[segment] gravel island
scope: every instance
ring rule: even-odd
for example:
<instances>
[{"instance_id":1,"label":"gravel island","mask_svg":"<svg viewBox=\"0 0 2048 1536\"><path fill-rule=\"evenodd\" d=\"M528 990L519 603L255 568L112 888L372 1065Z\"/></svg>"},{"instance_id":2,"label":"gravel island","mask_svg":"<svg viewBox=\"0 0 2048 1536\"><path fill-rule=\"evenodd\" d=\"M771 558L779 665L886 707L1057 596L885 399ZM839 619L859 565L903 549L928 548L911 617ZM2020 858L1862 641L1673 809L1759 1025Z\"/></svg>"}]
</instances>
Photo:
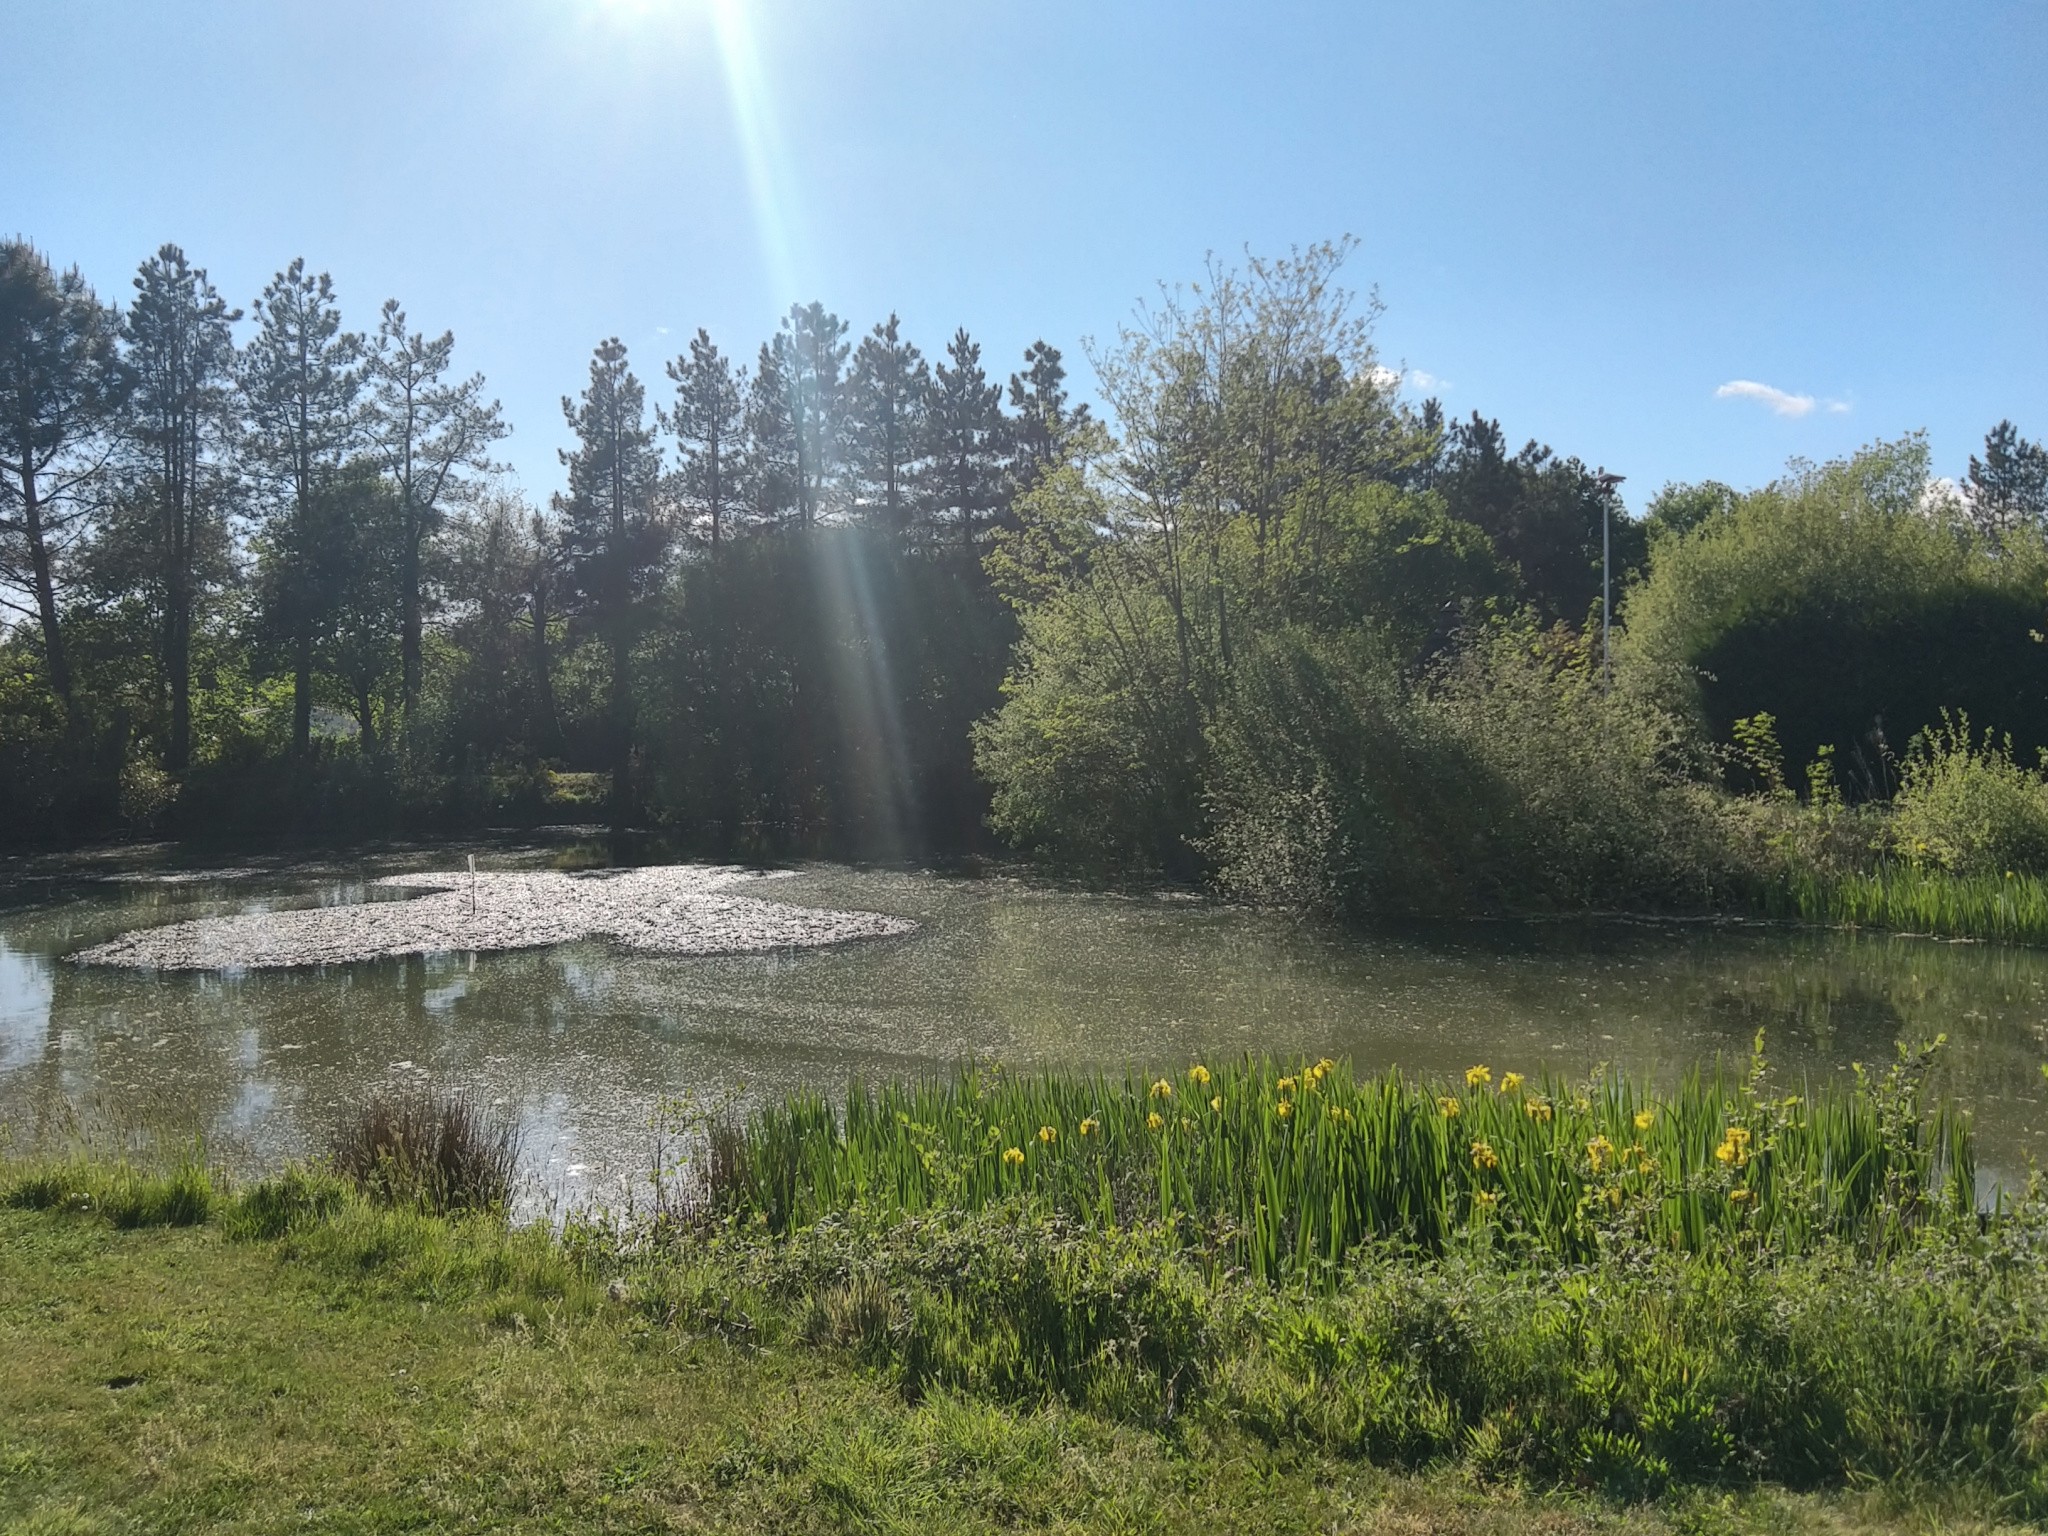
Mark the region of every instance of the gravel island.
<instances>
[{"instance_id":1,"label":"gravel island","mask_svg":"<svg viewBox=\"0 0 2048 1536\"><path fill-rule=\"evenodd\" d=\"M424 953L510 950L596 937L642 952L679 955L729 954L817 946L905 934L916 924L878 913L807 908L738 893L776 877L734 866L692 865L579 873L434 872L386 877L377 885L420 894L408 898L197 919L132 932L70 956L78 963L164 970L200 971L316 966Z\"/></svg>"}]
</instances>

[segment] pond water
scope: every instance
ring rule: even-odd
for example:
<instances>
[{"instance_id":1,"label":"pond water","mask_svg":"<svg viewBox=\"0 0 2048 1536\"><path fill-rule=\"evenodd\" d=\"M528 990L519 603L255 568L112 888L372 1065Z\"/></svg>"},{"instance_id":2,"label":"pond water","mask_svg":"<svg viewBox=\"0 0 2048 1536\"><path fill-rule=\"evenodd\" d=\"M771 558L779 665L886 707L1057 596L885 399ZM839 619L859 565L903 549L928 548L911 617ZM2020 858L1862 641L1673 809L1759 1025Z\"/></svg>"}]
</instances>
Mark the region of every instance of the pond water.
<instances>
[{"instance_id":1,"label":"pond water","mask_svg":"<svg viewBox=\"0 0 2048 1536\"><path fill-rule=\"evenodd\" d=\"M1984 1165L2008 1181L2048 1151L2048 952L1754 924L1482 923L1361 933L1324 930L1194 899L1080 894L1017 880L807 866L763 894L798 904L877 911L918 921L915 934L827 950L718 958L637 956L594 942L499 954L453 954L305 970L192 975L80 966L62 957L137 927L198 916L400 896L367 885L380 874L458 864L469 849L224 871L182 870L136 859L0 866L0 1125L18 1146L72 1134L203 1136L215 1155L256 1167L319 1148L330 1128L381 1087L465 1088L518 1114L534 1186L558 1198L611 1200L648 1165L654 1110L669 1095L746 1102L802 1085L838 1093L850 1079L904 1077L988 1059L1024 1066L1172 1066L1252 1051L1348 1056L1359 1066L1452 1075L1472 1063L1579 1074L1602 1062L1665 1081L1717 1057L1738 1067L1760 1029L1781 1082L1891 1062L1896 1042L1949 1035L1942 1086L1975 1112ZM484 868L538 867L550 853L482 850Z\"/></svg>"}]
</instances>

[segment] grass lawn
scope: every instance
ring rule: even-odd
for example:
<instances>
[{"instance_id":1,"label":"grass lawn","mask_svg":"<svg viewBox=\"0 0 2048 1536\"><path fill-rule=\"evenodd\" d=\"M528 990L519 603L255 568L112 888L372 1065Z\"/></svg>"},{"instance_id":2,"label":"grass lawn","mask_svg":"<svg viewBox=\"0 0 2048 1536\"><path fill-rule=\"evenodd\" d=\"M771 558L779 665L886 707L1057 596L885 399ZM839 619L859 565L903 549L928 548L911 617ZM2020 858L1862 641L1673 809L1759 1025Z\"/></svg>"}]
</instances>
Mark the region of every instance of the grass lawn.
<instances>
[{"instance_id":1,"label":"grass lawn","mask_svg":"<svg viewBox=\"0 0 2048 1536\"><path fill-rule=\"evenodd\" d=\"M600 1531L1551 1532L1992 1532L1966 1508L1877 1490L1820 1496L1687 1490L1643 1506L1475 1483L1460 1473L1405 1475L1261 1441L1211 1421L1164 1432L1120 1426L1070 1407L1013 1409L936 1393L914 1404L836 1347L749 1343L744 1331L693 1334L594 1288L528 1285L515 1262L454 1273L378 1264L374 1245L231 1237L216 1224L120 1231L96 1215L0 1209L0 1532L469 1530Z\"/></svg>"}]
</instances>

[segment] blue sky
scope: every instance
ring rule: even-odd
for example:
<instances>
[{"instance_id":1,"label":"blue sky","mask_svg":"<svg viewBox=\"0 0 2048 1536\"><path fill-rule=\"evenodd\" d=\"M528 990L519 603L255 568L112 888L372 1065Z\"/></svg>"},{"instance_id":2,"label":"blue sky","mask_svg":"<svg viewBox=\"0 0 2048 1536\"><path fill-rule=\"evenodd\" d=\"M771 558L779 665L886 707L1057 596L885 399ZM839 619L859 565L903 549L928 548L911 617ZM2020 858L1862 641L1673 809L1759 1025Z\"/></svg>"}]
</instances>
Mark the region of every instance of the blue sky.
<instances>
[{"instance_id":1,"label":"blue sky","mask_svg":"<svg viewBox=\"0 0 2048 1536\"><path fill-rule=\"evenodd\" d=\"M118 296L144 254L174 239L242 306L295 254L332 273L353 325L396 294L419 326L456 331L459 360L485 373L517 430L503 452L536 496L557 486L561 394L579 387L592 343L618 333L651 386L696 325L748 357L792 298L819 298L862 329L894 308L929 354L964 323L1003 372L1040 335L1078 357L1080 338L1107 335L1159 279L1194 276L1206 255L1357 235L1350 277L1381 292L1383 357L1434 378L1443 401L1627 475L1632 505L1670 478L1763 482L1793 454L1823 459L1875 438L1925 428L1941 472L1955 474L1999 417L2048 439L2048 4L1750 3L1257 4L755 0L211 0L0 0L11 99L0 119L0 220Z\"/></svg>"}]
</instances>

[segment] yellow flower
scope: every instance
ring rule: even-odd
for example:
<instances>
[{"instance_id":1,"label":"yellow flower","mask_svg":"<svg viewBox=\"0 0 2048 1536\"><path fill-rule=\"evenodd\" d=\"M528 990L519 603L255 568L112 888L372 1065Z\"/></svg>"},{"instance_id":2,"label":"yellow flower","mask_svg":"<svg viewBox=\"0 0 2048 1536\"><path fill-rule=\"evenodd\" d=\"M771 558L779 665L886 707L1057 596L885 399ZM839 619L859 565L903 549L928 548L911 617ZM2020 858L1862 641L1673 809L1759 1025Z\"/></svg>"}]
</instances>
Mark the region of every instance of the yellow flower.
<instances>
[{"instance_id":1,"label":"yellow flower","mask_svg":"<svg viewBox=\"0 0 2048 1536\"><path fill-rule=\"evenodd\" d=\"M1190 1068L1188 1075L1189 1079L1196 1084L1202 1086L1208 1085L1212 1079L1208 1068L1201 1064L1196 1064Z\"/></svg>"},{"instance_id":2,"label":"yellow flower","mask_svg":"<svg viewBox=\"0 0 2048 1536\"><path fill-rule=\"evenodd\" d=\"M1636 1113L1633 1118L1634 1125L1639 1132L1649 1130L1655 1121L1655 1111L1646 1108Z\"/></svg>"},{"instance_id":3,"label":"yellow flower","mask_svg":"<svg viewBox=\"0 0 2048 1536\"><path fill-rule=\"evenodd\" d=\"M1026 1156L1020 1148L1012 1146L1003 1152L1003 1160L1006 1165L1014 1167L1023 1165Z\"/></svg>"},{"instance_id":4,"label":"yellow flower","mask_svg":"<svg viewBox=\"0 0 2048 1536\"><path fill-rule=\"evenodd\" d=\"M1149 1129L1156 1132L1160 1130L1164 1124L1162 1117L1156 1112L1151 1112L1147 1118L1147 1125Z\"/></svg>"},{"instance_id":5,"label":"yellow flower","mask_svg":"<svg viewBox=\"0 0 2048 1536\"><path fill-rule=\"evenodd\" d=\"M1480 1210L1490 1211L1497 1207L1499 1198L1497 1194L1483 1189L1473 1191L1473 1199L1475 1207Z\"/></svg>"},{"instance_id":6,"label":"yellow flower","mask_svg":"<svg viewBox=\"0 0 2048 1536\"><path fill-rule=\"evenodd\" d=\"M1475 1168L1487 1171L1499 1167L1499 1157L1486 1141L1476 1141L1471 1144L1471 1157Z\"/></svg>"},{"instance_id":7,"label":"yellow flower","mask_svg":"<svg viewBox=\"0 0 2048 1536\"><path fill-rule=\"evenodd\" d=\"M1292 1103L1282 1099L1276 1106L1276 1112L1280 1118L1285 1119L1291 1115L1293 1108Z\"/></svg>"},{"instance_id":8,"label":"yellow flower","mask_svg":"<svg viewBox=\"0 0 2048 1536\"><path fill-rule=\"evenodd\" d=\"M1457 1118L1461 1113L1461 1105L1457 1099L1450 1097L1439 1097L1437 1104L1441 1117L1448 1119Z\"/></svg>"},{"instance_id":9,"label":"yellow flower","mask_svg":"<svg viewBox=\"0 0 2048 1536\"><path fill-rule=\"evenodd\" d=\"M1297 1080L1291 1076L1279 1078L1276 1087L1281 1094L1292 1094L1297 1086Z\"/></svg>"},{"instance_id":10,"label":"yellow flower","mask_svg":"<svg viewBox=\"0 0 2048 1536\"><path fill-rule=\"evenodd\" d=\"M1612 1208L1619 1210L1623 1202L1623 1190L1618 1186L1609 1186L1606 1192L1608 1202Z\"/></svg>"},{"instance_id":11,"label":"yellow flower","mask_svg":"<svg viewBox=\"0 0 2048 1536\"><path fill-rule=\"evenodd\" d=\"M1613 1155L1615 1150L1610 1140L1603 1135L1599 1135L1587 1144L1587 1150L1593 1173L1597 1174L1603 1171L1607 1162Z\"/></svg>"},{"instance_id":12,"label":"yellow flower","mask_svg":"<svg viewBox=\"0 0 2048 1536\"><path fill-rule=\"evenodd\" d=\"M1158 1099L1166 1099L1171 1098L1173 1091L1172 1084L1163 1078L1155 1081L1150 1090L1151 1097Z\"/></svg>"},{"instance_id":13,"label":"yellow flower","mask_svg":"<svg viewBox=\"0 0 2048 1536\"><path fill-rule=\"evenodd\" d=\"M1746 1188L1738 1188L1730 1191L1729 1197L1732 1202L1741 1203L1749 1201L1752 1197L1752 1191Z\"/></svg>"},{"instance_id":14,"label":"yellow flower","mask_svg":"<svg viewBox=\"0 0 2048 1536\"><path fill-rule=\"evenodd\" d=\"M1499 1092L1504 1094L1521 1091L1524 1081L1523 1075L1518 1072L1508 1071L1503 1074L1499 1086Z\"/></svg>"},{"instance_id":15,"label":"yellow flower","mask_svg":"<svg viewBox=\"0 0 2048 1536\"><path fill-rule=\"evenodd\" d=\"M1725 1165L1739 1167L1745 1166L1749 1158L1749 1147L1752 1135L1745 1127L1731 1126L1726 1129L1723 1141L1715 1150L1715 1158Z\"/></svg>"},{"instance_id":16,"label":"yellow flower","mask_svg":"<svg viewBox=\"0 0 2048 1536\"><path fill-rule=\"evenodd\" d=\"M1216 1095L1210 1101L1210 1106L1213 1112L1221 1113L1223 1106L1223 1101L1220 1095Z\"/></svg>"},{"instance_id":17,"label":"yellow flower","mask_svg":"<svg viewBox=\"0 0 2048 1536\"><path fill-rule=\"evenodd\" d=\"M1338 1105L1330 1105L1327 1110L1327 1116L1333 1122L1347 1122L1353 1118L1349 1110Z\"/></svg>"},{"instance_id":18,"label":"yellow flower","mask_svg":"<svg viewBox=\"0 0 2048 1536\"><path fill-rule=\"evenodd\" d=\"M1476 1065L1466 1069L1465 1080L1468 1088L1477 1087L1490 1083L1492 1079L1490 1068L1484 1065Z\"/></svg>"},{"instance_id":19,"label":"yellow flower","mask_svg":"<svg viewBox=\"0 0 2048 1536\"><path fill-rule=\"evenodd\" d=\"M1043 1125L1038 1129L1037 1137L1042 1144L1050 1145L1057 1140L1058 1132L1053 1126Z\"/></svg>"},{"instance_id":20,"label":"yellow flower","mask_svg":"<svg viewBox=\"0 0 2048 1536\"><path fill-rule=\"evenodd\" d=\"M1091 1116L1083 1119L1079 1124L1078 1129L1079 1134L1084 1137L1096 1134L1099 1130L1099 1122L1096 1118Z\"/></svg>"},{"instance_id":21,"label":"yellow flower","mask_svg":"<svg viewBox=\"0 0 2048 1536\"><path fill-rule=\"evenodd\" d=\"M1314 1068L1318 1077L1326 1076L1335 1070L1336 1064L1333 1059L1325 1057L1318 1060Z\"/></svg>"},{"instance_id":22,"label":"yellow flower","mask_svg":"<svg viewBox=\"0 0 2048 1536\"><path fill-rule=\"evenodd\" d=\"M1524 1102L1525 1111L1531 1118L1544 1123L1550 1122L1553 1115L1552 1105L1547 1099L1531 1098Z\"/></svg>"}]
</instances>

